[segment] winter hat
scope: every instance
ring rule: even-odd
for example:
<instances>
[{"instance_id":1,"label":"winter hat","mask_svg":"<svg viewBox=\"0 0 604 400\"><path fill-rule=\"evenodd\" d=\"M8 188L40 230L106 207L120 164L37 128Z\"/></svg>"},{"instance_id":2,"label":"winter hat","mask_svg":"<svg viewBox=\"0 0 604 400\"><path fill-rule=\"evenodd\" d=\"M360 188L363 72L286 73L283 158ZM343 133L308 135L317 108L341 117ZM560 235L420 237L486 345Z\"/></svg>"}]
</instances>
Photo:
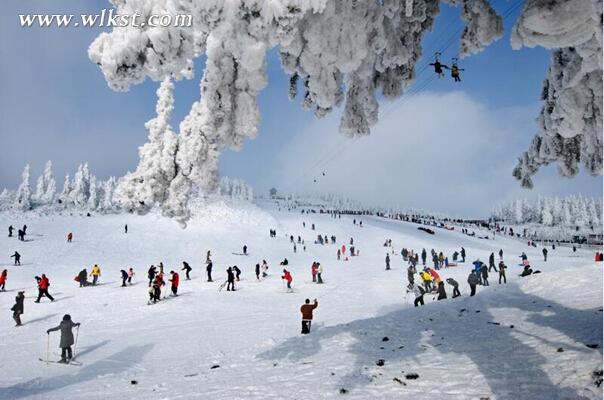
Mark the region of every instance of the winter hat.
<instances>
[{"instance_id":1,"label":"winter hat","mask_svg":"<svg viewBox=\"0 0 604 400\"><path fill-rule=\"evenodd\" d=\"M71 318L69 314L65 314L63 317L63 321L71 320Z\"/></svg>"}]
</instances>

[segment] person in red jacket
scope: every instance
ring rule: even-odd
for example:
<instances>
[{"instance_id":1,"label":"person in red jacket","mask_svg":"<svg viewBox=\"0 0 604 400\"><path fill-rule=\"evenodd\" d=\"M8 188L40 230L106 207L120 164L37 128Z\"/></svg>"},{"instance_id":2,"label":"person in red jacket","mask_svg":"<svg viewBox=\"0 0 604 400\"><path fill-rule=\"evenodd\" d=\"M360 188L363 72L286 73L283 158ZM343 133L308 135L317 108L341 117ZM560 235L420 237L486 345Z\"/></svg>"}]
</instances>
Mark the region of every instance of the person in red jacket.
<instances>
[{"instance_id":1,"label":"person in red jacket","mask_svg":"<svg viewBox=\"0 0 604 400\"><path fill-rule=\"evenodd\" d=\"M317 268L316 262L313 262L311 267L312 281L312 282L316 282Z\"/></svg>"},{"instance_id":2,"label":"person in red jacket","mask_svg":"<svg viewBox=\"0 0 604 400\"><path fill-rule=\"evenodd\" d=\"M1 291L5 291L5 287L7 276L7 271L5 268L0 275L0 289Z\"/></svg>"},{"instance_id":3,"label":"person in red jacket","mask_svg":"<svg viewBox=\"0 0 604 400\"><path fill-rule=\"evenodd\" d=\"M171 279L168 280L171 282L171 288L172 294L173 296L177 296L178 287L179 283L179 277L178 273L174 272L175 271L170 271L171 275Z\"/></svg>"},{"instance_id":4,"label":"person in red jacket","mask_svg":"<svg viewBox=\"0 0 604 400\"><path fill-rule=\"evenodd\" d=\"M306 334L310 333L311 324L313 317L313 310L318 307L318 303L317 299L314 299L314 304L310 304L310 300L307 298L304 305L301 306L300 310L302 314L302 329L301 333Z\"/></svg>"},{"instance_id":5,"label":"person in red jacket","mask_svg":"<svg viewBox=\"0 0 604 400\"><path fill-rule=\"evenodd\" d=\"M71 233L68 233L67 238L67 242L70 243L72 242L73 237L73 233L69 232Z\"/></svg>"},{"instance_id":6,"label":"person in red jacket","mask_svg":"<svg viewBox=\"0 0 604 400\"><path fill-rule=\"evenodd\" d=\"M288 291L292 291L291 284L291 283L293 280L291 273L285 269L283 269L283 274L282 279L286 280L287 287Z\"/></svg>"},{"instance_id":7,"label":"person in red jacket","mask_svg":"<svg viewBox=\"0 0 604 400\"><path fill-rule=\"evenodd\" d=\"M36 277L36 278L38 282L38 297L36 301L34 302L39 303L43 295L44 296L45 296L51 300L51 303L55 299L49 294L48 289L50 284L48 279L45 274L41 274L43 275L40 277Z\"/></svg>"}]
</instances>

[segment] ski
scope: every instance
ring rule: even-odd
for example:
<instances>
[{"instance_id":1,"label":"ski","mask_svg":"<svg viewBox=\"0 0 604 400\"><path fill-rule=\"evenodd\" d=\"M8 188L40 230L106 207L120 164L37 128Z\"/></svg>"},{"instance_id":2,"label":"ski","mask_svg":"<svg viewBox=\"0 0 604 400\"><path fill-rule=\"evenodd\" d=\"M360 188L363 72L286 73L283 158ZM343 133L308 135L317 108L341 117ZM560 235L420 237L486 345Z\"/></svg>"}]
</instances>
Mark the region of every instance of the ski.
<instances>
[{"instance_id":1,"label":"ski","mask_svg":"<svg viewBox=\"0 0 604 400\"><path fill-rule=\"evenodd\" d=\"M41 358L39 358L39 361L47 363L61 364L66 365L78 366L82 366L83 364L77 361L72 360L68 362L62 362L59 360L45 360Z\"/></svg>"}]
</instances>

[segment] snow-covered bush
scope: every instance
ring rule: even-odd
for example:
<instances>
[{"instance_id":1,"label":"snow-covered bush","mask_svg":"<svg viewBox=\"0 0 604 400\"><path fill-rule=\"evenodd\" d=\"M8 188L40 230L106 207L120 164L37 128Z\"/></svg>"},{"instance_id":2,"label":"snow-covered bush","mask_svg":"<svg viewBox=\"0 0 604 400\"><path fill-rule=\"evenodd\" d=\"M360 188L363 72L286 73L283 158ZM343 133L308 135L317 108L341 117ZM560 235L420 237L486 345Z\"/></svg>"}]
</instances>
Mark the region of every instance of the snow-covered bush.
<instances>
[{"instance_id":1,"label":"snow-covered bush","mask_svg":"<svg viewBox=\"0 0 604 400\"><path fill-rule=\"evenodd\" d=\"M224 177L220 179L219 187L219 191L220 195L232 198L233 199L249 201L249 202L253 201L253 189L242 180L233 178Z\"/></svg>"},{"instance_id":2,"label":"snow-covered bush","mask_svg":"<svg viewBox=\"0 0 604 400\"><path fill-rule=\"evenodd\" d=\"M26 211L31 209L32 205L31 193L30 186L30 167L28 163L24 169L22 175L22 181L17 190L14 200L14 209L22 211Z\"/></svg>"}]
</instances>

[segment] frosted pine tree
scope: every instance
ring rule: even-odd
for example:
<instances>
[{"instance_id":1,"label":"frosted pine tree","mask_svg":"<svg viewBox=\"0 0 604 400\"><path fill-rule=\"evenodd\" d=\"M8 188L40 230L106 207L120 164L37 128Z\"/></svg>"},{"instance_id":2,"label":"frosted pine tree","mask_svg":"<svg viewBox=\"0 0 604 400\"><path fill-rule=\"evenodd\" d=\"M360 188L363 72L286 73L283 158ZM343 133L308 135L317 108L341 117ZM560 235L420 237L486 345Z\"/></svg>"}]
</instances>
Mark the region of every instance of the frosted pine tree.
<instances>
[{"instance_id":1,"label":"frosted pine tree","mask_svg":"<svg viewBox=\"0 0 604 400\"><path fill-rule=\"evenodd\" d=\"M91 177L87 162L86 164L80 164L74 178L72 189L70 193L70 202L74 204L77 208L83 208L87 205L90 194L90 181Z\"/></svg>"},{"instance_id":2,"label":"frosted pine tree","mask_svg":"<svg viewBox=\"0 0 604 400\"><path fill-rule=\"evenodd\" d=\"M53 173L52 168L52 162L48 161L43 172L38 179L37 182L35 195L33 197L35 203L41 205L48 205L53 203L56 193L56 184Z\"/></svg>"},{"instance_id":3,"label":"frosted pine tree","mask_svg":"<svg viewBox=\"0 0 604 400\"><path fill-rule=\"evenodd\" d=\"M68 173L65 177L62 190L60 194L59 195L59 199L65 208L66 207L71 203L71 197L72 185L69 174Z\"/></svg>"},{"instance_id":4,"label":"frosted pine tree","mask_svg":"<svg viewBox=\"0 0 604 400\"><path fill-rule=\"evenodd\" d=\"M553 225L554 219L551 208L551 203L549 198L544 198L543 200L541 212L541 223L544 225L549 226Z\"/></svg>"},{"instance_id":5,"label":"frosted pine tree","mask_svg":"<svg viewBox=\"0 0 604 400\"><path fill-rule=\"evenodd\" d=\"M113 200L116 185L116 181L115 177L110 177L107 181L103 182L103 196L100 202L100 209L105 212L110 212L115 210L114 198Z\"/></svg>"},{"instance_id":6,"label":"frosted pine tree","mask_svg":"<svg viewBox=\"0 0 604 400\"><path fill-rule=\"evenodd\" d=\"M30 210L32 206L32 196L30 188L30 167L28 163L24 169L22 175L22 180L17 190L14 201L14 208L18 210L25 211Z\"/></svg>"},{"instance_id":7,"label":"frosted pine tree","mask_svg":"<svg viewBox=\"0 0 604 400\"><path fill-rule=\"evenodd\" d=\"M94 211L98 208L99 202L99 197L97 181L96 177L92 176L91 177L89 183L89 194L87 202L87 207L89 211Z\"/></svg>"}]
</instances>

